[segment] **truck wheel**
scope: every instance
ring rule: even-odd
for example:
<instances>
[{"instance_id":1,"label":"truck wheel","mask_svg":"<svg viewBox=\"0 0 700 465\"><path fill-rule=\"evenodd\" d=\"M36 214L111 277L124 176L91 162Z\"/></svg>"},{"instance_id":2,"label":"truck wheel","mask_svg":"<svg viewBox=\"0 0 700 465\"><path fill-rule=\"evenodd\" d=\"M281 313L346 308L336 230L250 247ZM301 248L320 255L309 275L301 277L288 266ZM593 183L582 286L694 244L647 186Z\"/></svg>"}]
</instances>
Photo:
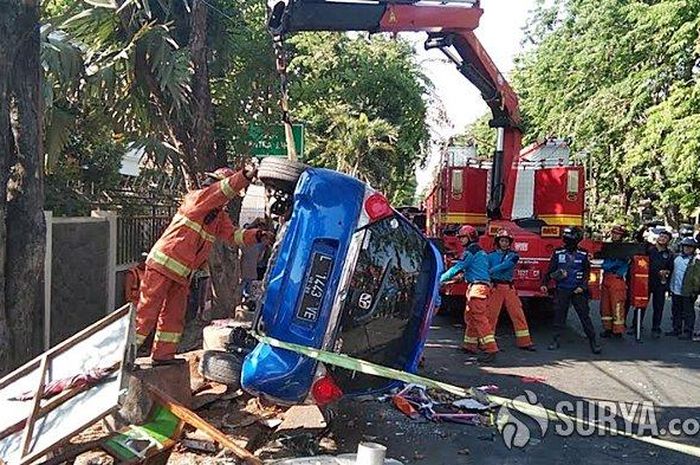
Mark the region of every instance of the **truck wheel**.
<instances>
[{"instance_id":1,"label":"truck wheel","mask_svg":"<svg viewBox=\"0 0 700 465\"><path fill-rule=\"evenodd\" d=\"M240 384L242 365L242 359L239 355L221 351L204 351L199 367L199 370L203 377L211 381L217 382L239 390Z\"/></svg>"},{"instance_id":2,"label":"truck wheel","mask_svg":"<svg viewBox=\"0 0 700 465\"><path fill-rule=\"evenodd\" d=\"M285 158L271 157L267 157L262 160L258 168L258 177L265 185L286 193L293 193L297 183L301 175L309 166L299 162L289 160Z\"/></svg>"}]
</instances>

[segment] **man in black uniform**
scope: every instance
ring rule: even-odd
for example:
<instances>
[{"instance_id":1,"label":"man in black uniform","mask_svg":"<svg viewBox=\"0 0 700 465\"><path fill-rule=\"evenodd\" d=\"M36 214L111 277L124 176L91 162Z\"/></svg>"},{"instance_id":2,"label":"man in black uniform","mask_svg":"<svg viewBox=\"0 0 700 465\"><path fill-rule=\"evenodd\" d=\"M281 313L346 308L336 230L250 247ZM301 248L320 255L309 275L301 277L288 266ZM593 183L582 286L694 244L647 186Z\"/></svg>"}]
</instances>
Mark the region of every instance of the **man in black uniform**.
<instances>
[{"instance_id":1,"label":"man in black uniform","mask_svg":"<svg viewBox=\"0 0 700 465\"><path fill-rule=\"evenodd\" d=\"M564 243L564 247L555 250L551 258L549 268L543 277L542 286L543 294L548 291L547 285L550 279L556 280L556 286L554 296L555 313L554 328L554 338L549 347L550 351L559 349L561 331L565 328L569 305L573 305L588 339L593 354L598 354L602 351L596 340L596 336L590 316L588 283L590 272L590 264L588 253L577 246L583 238L583 233L580 228L568 227L563 230L562 236Z\"/></svg>"},{"instance_id":2,"label":"man in black uniform","mask_svg":"<svg viewBox=\"0 0 700 465\"><path fill-rule=\"evenodd\" d=\"M647 250L649 258L649 275L648 288L653 310L651 336L657 340L661 335L661 325L666 297L669 287L670 278L673 268L674 254L670 251L669 246L672 236L670 232L666 230L662 230L658 234L655 245L651 245ZM645 310L642 314L642 323L644 320ZM636 320L634 326L632 327L636 327Z\"/></svg>"}]
</instances>

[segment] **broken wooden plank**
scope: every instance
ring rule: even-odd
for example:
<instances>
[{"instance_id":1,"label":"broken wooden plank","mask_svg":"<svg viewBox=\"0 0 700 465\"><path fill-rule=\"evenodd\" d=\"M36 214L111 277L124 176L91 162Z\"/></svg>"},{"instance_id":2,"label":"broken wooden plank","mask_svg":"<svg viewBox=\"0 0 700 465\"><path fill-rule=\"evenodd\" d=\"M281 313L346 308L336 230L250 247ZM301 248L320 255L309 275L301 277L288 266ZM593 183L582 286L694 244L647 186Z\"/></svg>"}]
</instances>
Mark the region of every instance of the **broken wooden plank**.
<instances>
[{"instance_id":1,"label":"broken wooden plank","mask_svg":"<svg viewBox=\"0 0 700 465\"><path fill-rule=\"evenodd\" d=\"M263 465L262 461L247 450L235 444L227 435L210 424L194 412L185 407L174 399L154 386L148 385L149 390L159 403L185 422L207 433L213 439L217 441L223 446L229 449L239 458L249 465Z\"/></svg>"},{"instance_id":2,"label":"broken wooden plank","mask_svg":"<svg viewBox=\"0 0 700 465\"><path fill-rule=\"evenodd\" d=\"M24 429L20 448L21 452L21 458L25 457L29 451L35 423L43 396L46 377L47 366L49 358L45 352L42 358L41 357L40 368L39 383L34 395L33 404L31 412L27 419Z\"/></svg>"}]
</instances>

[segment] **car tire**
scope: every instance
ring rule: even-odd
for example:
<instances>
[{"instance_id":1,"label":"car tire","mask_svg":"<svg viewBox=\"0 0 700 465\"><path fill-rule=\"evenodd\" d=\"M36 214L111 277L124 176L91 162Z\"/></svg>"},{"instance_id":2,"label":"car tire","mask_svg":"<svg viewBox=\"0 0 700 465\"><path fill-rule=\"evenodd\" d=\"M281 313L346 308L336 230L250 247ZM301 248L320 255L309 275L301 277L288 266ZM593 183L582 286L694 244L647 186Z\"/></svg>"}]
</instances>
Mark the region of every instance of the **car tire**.
<instances>
[{"instance_id":1,"label":"car tire","mask_svg":"<svg viewBox=\"0 0 700 465\"><path fill-rule=\"evenodd\" d=\"M309 167L300 162L290 160L285 158L271 157L267 157L262 160L258 168L258 177L265 185L282 192L292 194L302 173Z\"/></svg>"},{"instance_id":2,"label":"car tire","mask_svg":"<svg viewBox=\"0 0 700 465\"><path fill-rule=\"evenodd\" d=\"M199 367L200 374L206 379L223 384L235 389L239 389L241 384L241 374L243 359L239 355L221 351L205 351L202 356Z\"/></svg>"},{"instance_id":3,"label":"car tire","mask_svg":"<svg viewBox=\"0 0 700 465\"><path fill-rule=\"evenodd\" d=\"M235 331L236 333L236 328L243 328L244 330L248 330L252 329L252 323L231 320L224 325L220 324L212 324L204 327L202 331L203 339L203 349L213 351L225 351L228 345L236 341L232 341L232 336Z\"/></svg>"}]
</instances>

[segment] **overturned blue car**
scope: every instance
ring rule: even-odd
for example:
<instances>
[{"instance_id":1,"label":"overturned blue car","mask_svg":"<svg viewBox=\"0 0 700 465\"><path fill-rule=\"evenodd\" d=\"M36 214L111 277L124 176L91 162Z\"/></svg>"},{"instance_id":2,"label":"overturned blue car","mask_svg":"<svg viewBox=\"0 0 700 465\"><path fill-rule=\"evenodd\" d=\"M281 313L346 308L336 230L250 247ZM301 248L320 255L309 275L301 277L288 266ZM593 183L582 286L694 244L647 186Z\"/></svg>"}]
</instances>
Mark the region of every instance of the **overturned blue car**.
<instances>
[{"instance_id":1,"label":"overturned blue car","mask_svg":"<svg viewBox=\"0 0 700 465\"><path fill-rule=\"evenodd\" d=\"M437 300L442 261L438 251L413 224L393 209L384 197L359 180L332 170L312 168L283 159L267 158L260 163L259 176L273 196L271 211L281 218L282 223L264 282L264 292L253 326L254 331L278 340L334 352L409 372L416 372ZM243 359L240 380L244 390L278 404L312 403L325 406L343 396L382 392L395 385L389 380L326 365L294 352L259 343Z\"/></svg>"}]
</instances>

